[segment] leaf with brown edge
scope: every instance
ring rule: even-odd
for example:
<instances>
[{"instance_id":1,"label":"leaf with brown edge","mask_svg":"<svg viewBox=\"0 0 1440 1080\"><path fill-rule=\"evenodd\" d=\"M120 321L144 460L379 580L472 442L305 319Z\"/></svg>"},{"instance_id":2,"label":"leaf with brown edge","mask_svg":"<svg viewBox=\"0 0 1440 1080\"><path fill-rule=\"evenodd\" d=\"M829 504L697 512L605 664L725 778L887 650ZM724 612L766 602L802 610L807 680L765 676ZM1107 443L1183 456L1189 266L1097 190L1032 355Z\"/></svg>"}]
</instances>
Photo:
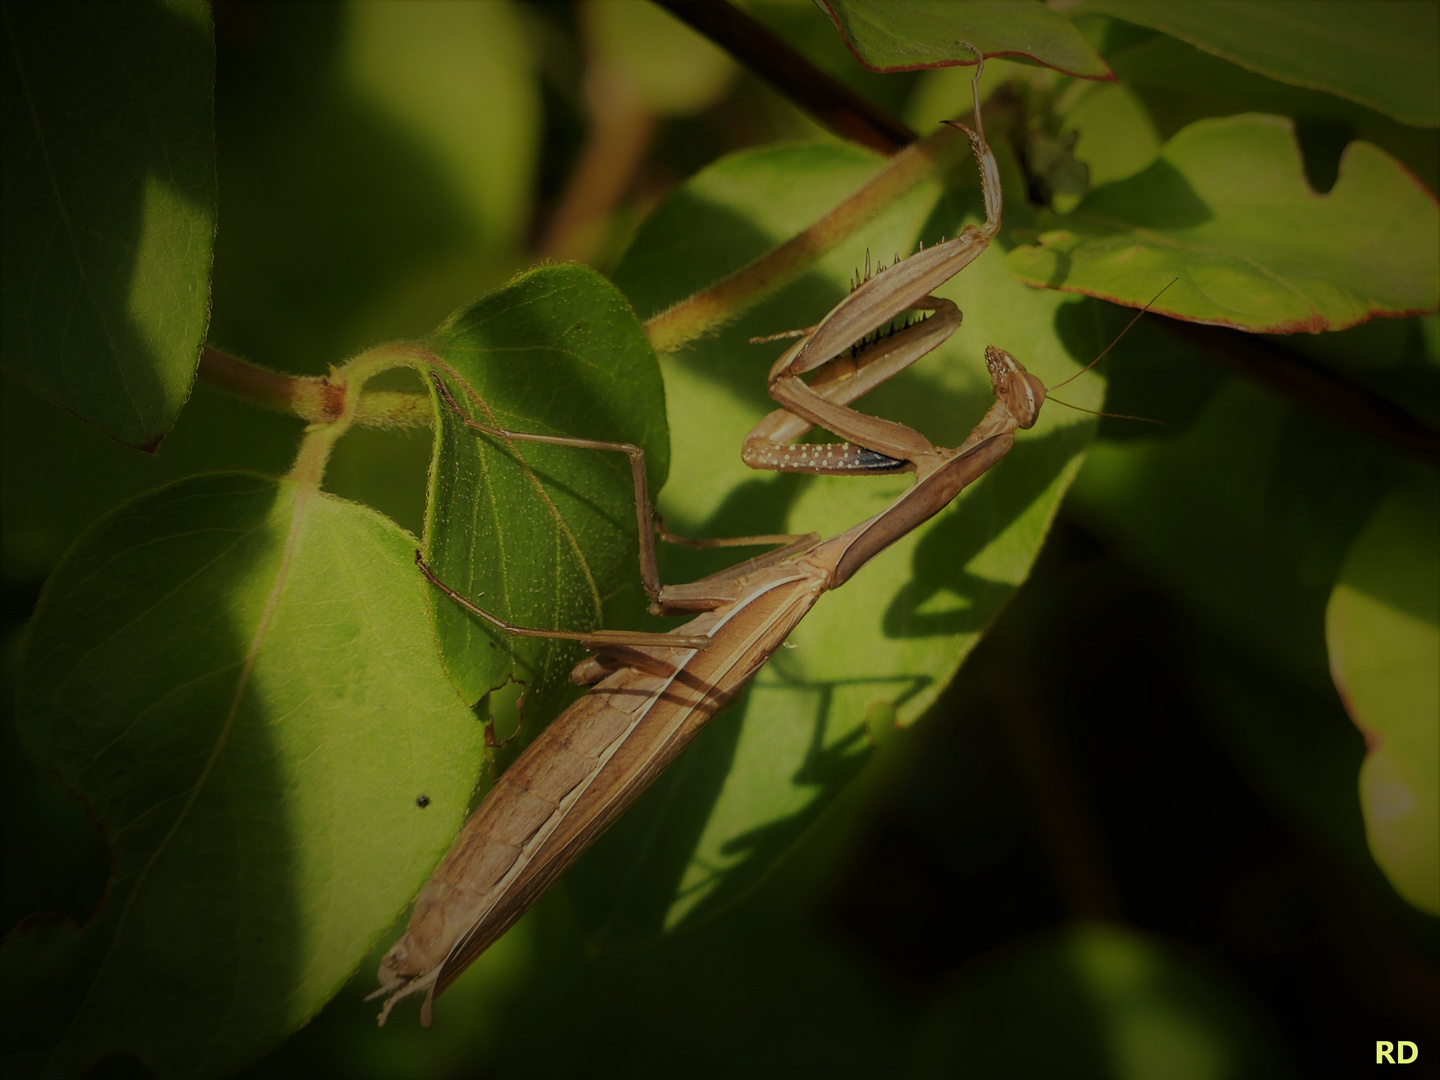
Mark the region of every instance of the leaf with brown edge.
<instances>
[{"instance_id":1,"label":"leaf with brown edge","mask_svg":"<svg viewBox=\"0 0 1440 1080\"><path fill-rule=\"evenodd\" d=\"M1037 220L1038 244L1016 248L1006 257L1009 273L1029 284L1085 294L1140 308L1167 282L1176 278L1152 310L1179 319L1257 332L1290 333L1344 329L1378 316L1396 317L1433 312L1440 301L1440 211L1434 196L1390 155L1365 142L1352 142L1342 157L1338 179L1329 194L1318 194L1308 186L1291 122L1283 118L1252 114L1193 122L1167 142L1158 160L1137 175L1096 188L1069 215L1043 214Z\"/></svg>"},{"instance_id":2,"label":"leaf with brown edge","mask_svg":"<svg viewBox=\"0 0 1440 1080\"><path fill-rule=\"evenodd\" d=\"M1078 77L1101 80L1113 79L1110 69L1073 24L1041 3L999 0L822 0L822 5L851 51L864 66L876 72L896 72L974 63L974 54L959 42L973 44L985 56L1028 60Z\"/></svg>"}]
</instances>

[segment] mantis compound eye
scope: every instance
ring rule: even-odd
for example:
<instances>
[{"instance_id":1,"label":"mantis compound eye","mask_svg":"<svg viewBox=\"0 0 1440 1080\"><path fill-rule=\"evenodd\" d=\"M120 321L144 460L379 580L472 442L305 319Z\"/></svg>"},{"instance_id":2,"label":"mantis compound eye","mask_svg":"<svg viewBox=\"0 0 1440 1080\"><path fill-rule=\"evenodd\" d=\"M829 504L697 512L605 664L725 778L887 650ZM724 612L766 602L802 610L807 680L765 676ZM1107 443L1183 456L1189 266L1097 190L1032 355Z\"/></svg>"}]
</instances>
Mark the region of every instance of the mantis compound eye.
<instances>
[{"instance_id":1,"label":"mantis compound eye","mask_svg":"<svg viewBox=\"0 0 1440 1080\"><path fill-rule=\"evenodd\" d=\"M1035 375L1026 371L1022 368L1023 380L1027 388L1026 403L1028 411L1025 416L1019 411L1014 411L1019 428L1026 429L1032 427L1038 418L1040 408L1045 401L1046 389L1042 381Z\"/></svg>"}]
</instances>

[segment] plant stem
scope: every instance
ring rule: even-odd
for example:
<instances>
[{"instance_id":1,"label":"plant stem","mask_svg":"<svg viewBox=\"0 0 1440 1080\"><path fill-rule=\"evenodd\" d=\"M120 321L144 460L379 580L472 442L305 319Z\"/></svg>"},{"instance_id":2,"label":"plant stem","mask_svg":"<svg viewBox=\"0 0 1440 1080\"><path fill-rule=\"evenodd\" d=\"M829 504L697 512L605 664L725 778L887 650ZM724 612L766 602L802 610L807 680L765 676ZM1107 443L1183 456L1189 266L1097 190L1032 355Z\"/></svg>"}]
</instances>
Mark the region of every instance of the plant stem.
<instances>
[{"instance_id":1,"label":"plant stem","mask_svg":"<svg viewBox=\"0 0 1440 1080\"><path fill-rule=\"evenodd\" d=\"M807 271L819 258L849 238L857 228L924 179L938 175L968 149L968 140L952 127L944 127L895 155L875 177L800 234L705 290L656 315L645 324L646 333L657 352L669 352L721 326Z\"/></svg>"},{"instance_id":2,"label":"plant stem","mask_svg":"<svg viewBox=\"0 0 1440 1080\"><path fill-rule=\"evenodd\" d=\"M886 114L816 66L767 28L724 0L655 0L661 6L713 42L836 135L891 156L917 140L916 134L900 121Z\"/></svg>"},{"instance_id":3,"label":"plant stem","mask_svg":"<svg viewBox=\"0 0 1440 1080\"><path fill-rule=\"evenodd\" d=\"M536 260L589 262L601 238L605 222L633 183L652 142L657 119L643 99L633 79L622 67L608 63L593 51L587 60L585 97L590 123L584 146L549 223L535 249Z\"/></svg>"},{"instance_id":4,"label":"plant stem","mask_svg":"<svg viewBox=\"0 0 1440 1080\"><path fill-rule=\"evenodd\" d=\"M376 405L374 399L401 396L423 400L428 413L429 400L418 395L389 392L365 394L363 388L369 379L385 371L400 367L410 367L423 372L435 359L429 351L419 346L402 342L379 346L362 353L334 369L328 379L320 380L338 399L338 410L321 421L310 423L288 478L307 490L318 491L332 447L360 417L363 409Z\"/></svg>"},{"instance_id":5,"label":"plant stem","mask_svg":"<svg viewBox=\"0 0 1440 1080\"><path fill-rule=\"evenodd\" d=\"M1384 444L1390 445L1412 458L1432 466L1440 462L1440 435L1393 403L1335 373L1318 366L1279 344L1254 334L1166 318L1159 323L1172 334L1196 346L1215 359L1262 386Z\"/></svg>"},{"instance_id":6,"label":"plant stem","mask_svg":"<svg viewBox=\"0 0 1440 1080\"><path fill-rule=\"evenodd\" d=\"M246 401L264 408L296 416L311 423L332 423L340 418L346 390L331 377L297 376L276 372L223 352L207 344L201 352L198 374L204 381ZM353 411L352 422L367 426L410 427L429 426L432 420L428 395L406 391L375 391L363 395ZM411 347L385 346L387 350Z\"/></svg>"}]
</instances>

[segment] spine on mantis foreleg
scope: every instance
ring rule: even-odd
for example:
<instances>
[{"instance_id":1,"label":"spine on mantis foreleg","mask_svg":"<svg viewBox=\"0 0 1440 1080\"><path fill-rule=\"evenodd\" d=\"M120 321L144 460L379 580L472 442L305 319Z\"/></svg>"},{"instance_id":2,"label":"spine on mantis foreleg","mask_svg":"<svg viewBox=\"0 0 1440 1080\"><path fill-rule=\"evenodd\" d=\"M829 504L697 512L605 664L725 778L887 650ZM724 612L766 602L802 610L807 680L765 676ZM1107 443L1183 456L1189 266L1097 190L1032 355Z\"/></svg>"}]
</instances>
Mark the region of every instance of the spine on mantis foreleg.
<instances>
[{"instance_id":1,"label":"spine on mantis foreleg","mask_svg":"<svg viewBox=\"0 0 1440 1080\"><path fill-rule=\"evenodd\" d=\"M997 161L982 135L962 125L957 125L967 132L980 167L987 219L983 225L966 225L959 235L919 251L869 278L832 309L805 340L787 352L777 364L796 374L802 374L826 364L862 336L903 311L912 308L981 255L1000 230L1002 199Z\"/></svg>"}]
</instances>

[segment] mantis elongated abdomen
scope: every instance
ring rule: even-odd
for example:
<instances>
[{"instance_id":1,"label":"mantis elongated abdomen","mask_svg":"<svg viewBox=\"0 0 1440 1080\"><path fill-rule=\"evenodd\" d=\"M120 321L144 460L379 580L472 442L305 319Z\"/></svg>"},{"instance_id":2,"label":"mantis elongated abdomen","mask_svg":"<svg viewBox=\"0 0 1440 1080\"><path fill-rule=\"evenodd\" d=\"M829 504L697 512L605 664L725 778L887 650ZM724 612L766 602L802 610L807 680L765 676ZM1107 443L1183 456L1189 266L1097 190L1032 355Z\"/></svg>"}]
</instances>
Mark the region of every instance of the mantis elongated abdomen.
<instances>
[{"instance_id":1,"label":"mantis elongated abdomen","mask_svg":"<svg viewBox=\"0 0 1440 1080\"><path fill-rule=\"evenodd\" d=\"M401 986L418 973L431 971L436 994L518 918L585 846L614 821L752 676L809 610L822 588L812 576L795 572L751 589L736 581L744 599L690 621L680 632L708 635L711 648L638 647L671 673L660 676L632 665L620 668L600 681L586 698L549 725L503 775L465 826L418 901L409 929L381 966L383 990ZM410 984L408 993L431 985Z\"/></svg>"}]
</instances>

